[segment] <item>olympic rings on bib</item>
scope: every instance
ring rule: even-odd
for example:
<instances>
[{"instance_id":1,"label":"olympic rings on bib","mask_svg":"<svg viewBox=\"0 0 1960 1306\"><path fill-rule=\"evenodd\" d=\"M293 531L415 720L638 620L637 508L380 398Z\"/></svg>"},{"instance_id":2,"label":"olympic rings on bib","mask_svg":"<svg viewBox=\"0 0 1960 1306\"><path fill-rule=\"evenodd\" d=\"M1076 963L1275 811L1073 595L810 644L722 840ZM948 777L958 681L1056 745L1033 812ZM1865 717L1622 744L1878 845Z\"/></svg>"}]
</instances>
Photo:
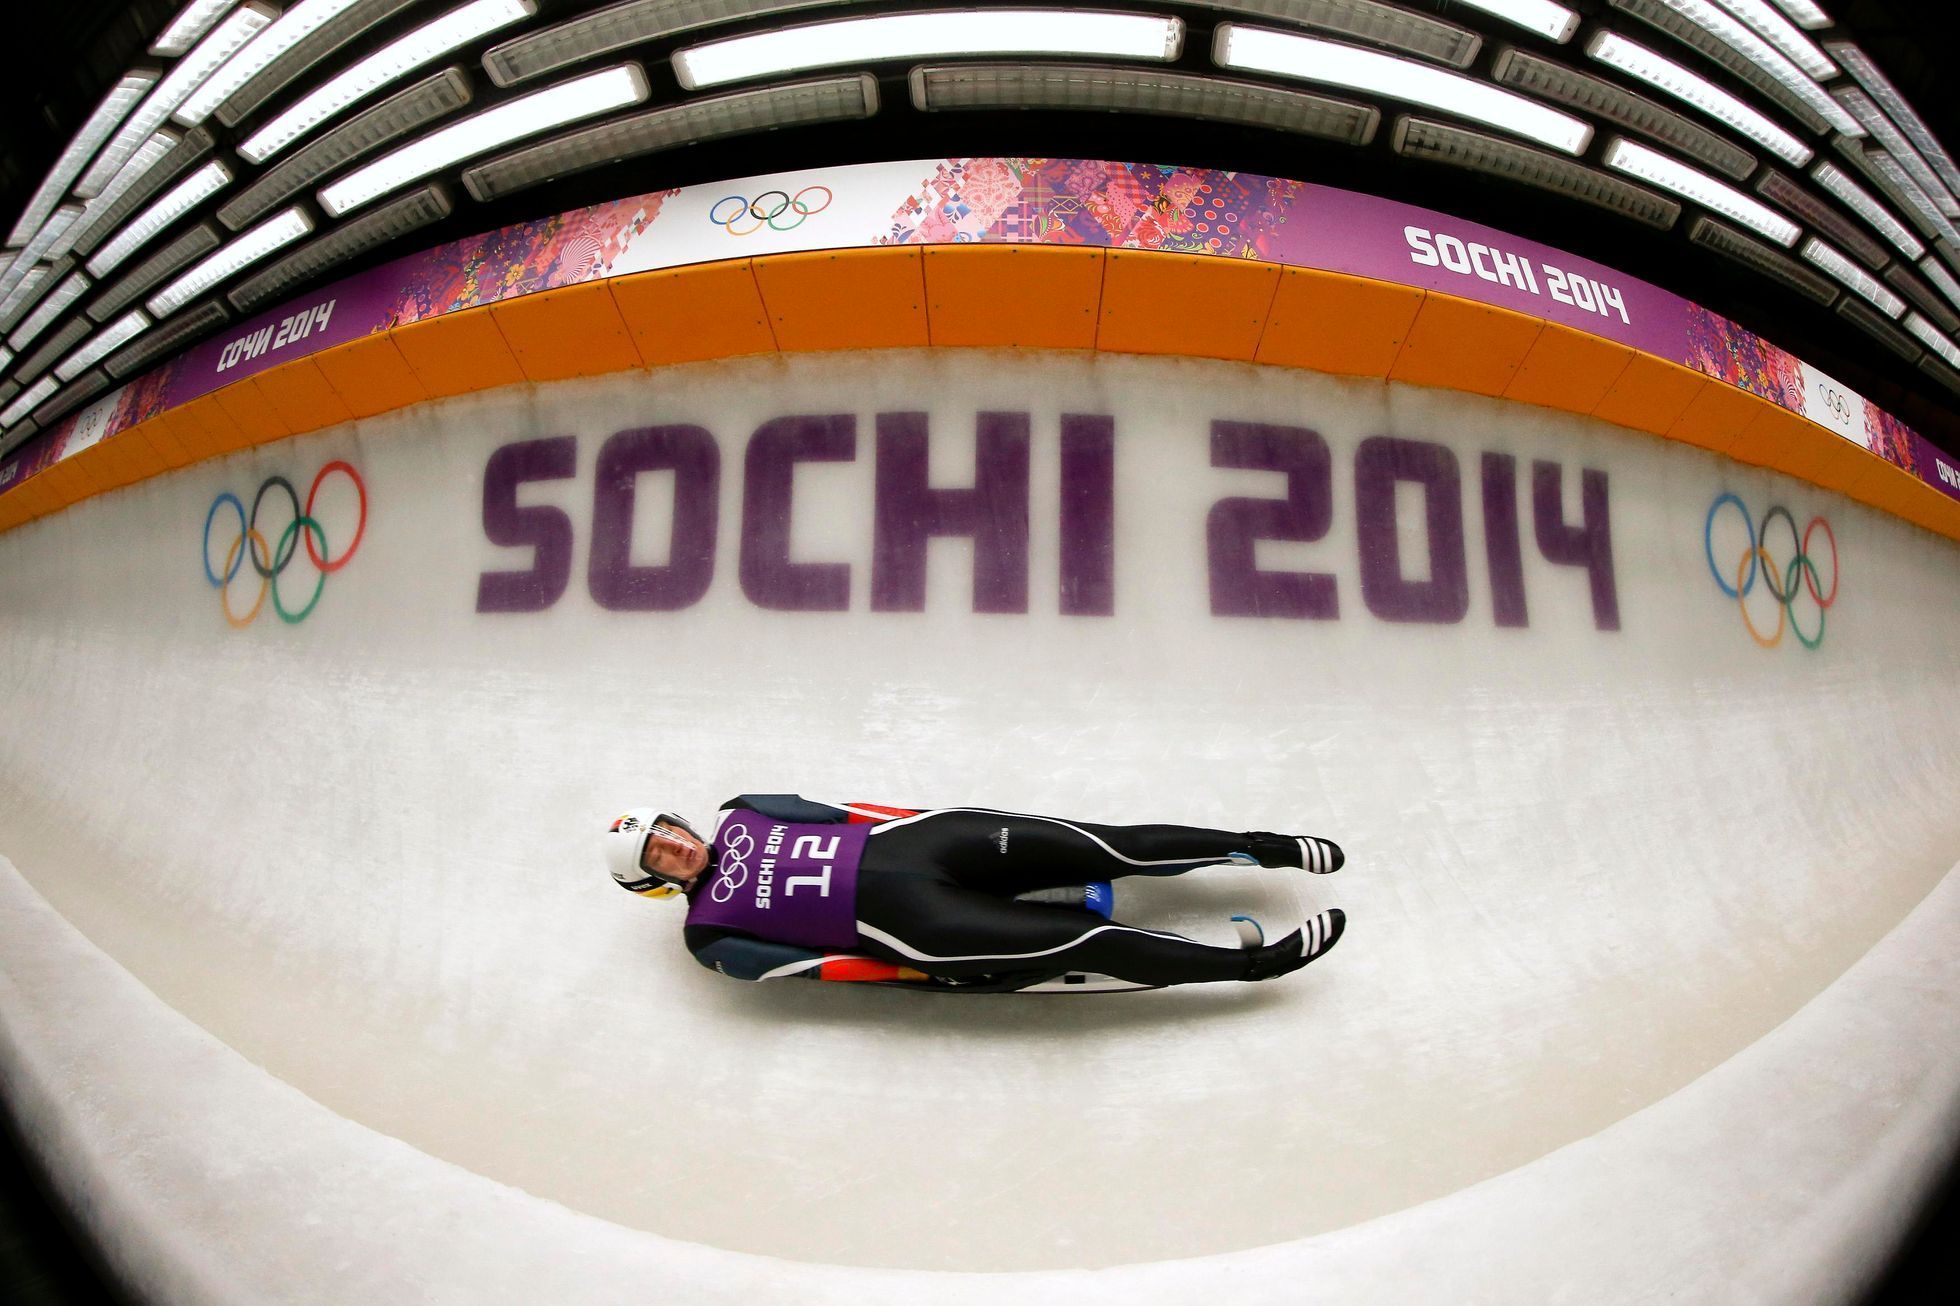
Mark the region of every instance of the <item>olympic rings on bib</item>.
<instances>
[{"instance_id":1,"label":"olympic rings on bib","mask_svg":"<svg viewBox=\"0 0 1960 1306\"><path fill-rule=\"evenodd\" d=\"M349 463L336 459L325 464L316 475L303 502L294 485L282 475L268 476L255 493L249 513L240 497L228 491L219 493L207 510L202 539L202 563L207 582L220 593L221 609L229 625L241 629L254 623L269 596L276 614L287 624L297 624L310 615L323 594L327 574L340 570L352 559L364 536L369 508L363 479ZM334 472L346 476L358 494L358 517L349 542L338 556L332 555L325 528L313 515L321 487ZM301 548L315 575L312 590L302 607L289 607L280 582L301 554ZM292 516L270 545L258 522L269 496L286 498ZM258 592L244 612L238 611L233 599L233 584L248 564L259 582ZM237 520L217 569L213 567L213 528L222 508Z\"/></svg>"},{"instance_id":2,"label":"olympic rings on bib","mask_svg":"<svg viewBox=\"0 0 1960 1306\"><path fill-rule=\"evenodd\" d=\"M1815 515L1800 533L1789 508L1773 504L1760 519L1754 518L1739 496L1726 491L1713 500L1704 523L1704 549L1710 572L1723 594L1736 601L1746 630L1757 645L1770 649L1780 644L1787 627L1807 649L1819 648L1824 634L1826 613L1837 599L1839 578L1838 551L1833 530L1825 517ZM1747 533L1748 542L1732 568L1726 570L1716 560L1713 534L1717 517L1725 506L1733 507ZM1775 631L1764 634L1746 604L1759 579L1778 606ZM1826 590L1813 546L1819 530L1829 545L1829 584ZM1798 618L1799 601L1807 596L1817 611L1815 631L1807 634ZM1782 558L1781 532L1773 529L1779 520L1787 532L1787 554ZM1773 549L1772 534L1779 537Z\"/></svg>"},{"instance_id":3,"label":"olympic rings on bib","mask_svg":"<svg viewBox=\"0 0 1960 1306\"><path fill-rule=\"evenodd\" d=\"M818 184L805 187L793 196L781 189L766 191L752 199L739 195L730 195L719 200L710 208L709 220L735 236L742 237L754 234L766 227L778 231L787 231L798 227L811 216L828 208L834 197L829 187Z\"/></svg>"},{"instance_id":4,"label":"olympic rings on bib","mask_svg":"<svg viewBox=\"0 0 1960 1306\"><path fill-rule=\"evenodd\" d=\"M713 901L727 903L736 891L746 883L750 867L749 859L755 848L754 837L738 825L730 833L717 860L718 875L710 890Z\"/></svg>"}]
</instances>

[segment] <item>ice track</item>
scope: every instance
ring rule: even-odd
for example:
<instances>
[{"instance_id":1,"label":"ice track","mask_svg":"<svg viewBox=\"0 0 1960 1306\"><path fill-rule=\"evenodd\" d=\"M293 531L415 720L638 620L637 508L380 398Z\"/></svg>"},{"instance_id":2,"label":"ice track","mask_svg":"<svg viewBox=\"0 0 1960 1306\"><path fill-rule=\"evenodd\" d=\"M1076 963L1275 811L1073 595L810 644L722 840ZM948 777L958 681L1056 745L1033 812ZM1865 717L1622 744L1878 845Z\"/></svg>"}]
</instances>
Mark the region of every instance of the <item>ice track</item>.
<instances>
[{"instance_id":1,"label":"ice track","mask_svg":"<svg viewBox=\"0 0 1960 1306\"><path fill-rule=\"evenodd\" d=\"M183 470L0 537L0 1071L12 1103L121 1277L166 1300L311 1301L1117 1301L1838 1300L1872 1274L1960 1130L1956 967L1960 626L1953 545L1802 483L1579 418L1450 394L1228 364L938 351L740 361L456 399ZM740 790L1318 832L1345 845L1348 868L1326 879L1237 871L1118 886L1118 915L1226 942L1229 914L1342 906L1351 925L1334 954L1285 982L1087 998L942 1000L835 984L740 985L697 968L678 943L678 909L620 894L597 863L596 830L644 800L700 815ZM297 564L242 629L257 579L214 590L233 519L275 475L306 491L336 459L361 478L368 511L356 553L329 575ZM1819 613L1721 593L1747 542L1723 496L1830 524L1833 598L1818 648L1750 639ZM975 537L916 538L884 472L922 431L932 487L974 486ZM1612 629L1593 572L1542 545L1537 465L1570 529L1595 471L1610 504ZM849 417L850 456L804 457L774 498L756 431L808 415ZM1239 616L1252 570L1330 577L1334 612ZM351 477L327 474L313 510L331 560L360 520ZM510 478L514 446L569 439L570 473ZM1235 546L1290 489L1302 539ZM1492 513L1487 454L1514 468L1514 523ZM1266 463L1218 426L1285 428ZM292 515L276 486L259 514L269 553ZM1016 419L1025 414L1026 491L1016 491ZM1110 432L1107 495L1089 451Z\"/></svg>"}]
</instances>

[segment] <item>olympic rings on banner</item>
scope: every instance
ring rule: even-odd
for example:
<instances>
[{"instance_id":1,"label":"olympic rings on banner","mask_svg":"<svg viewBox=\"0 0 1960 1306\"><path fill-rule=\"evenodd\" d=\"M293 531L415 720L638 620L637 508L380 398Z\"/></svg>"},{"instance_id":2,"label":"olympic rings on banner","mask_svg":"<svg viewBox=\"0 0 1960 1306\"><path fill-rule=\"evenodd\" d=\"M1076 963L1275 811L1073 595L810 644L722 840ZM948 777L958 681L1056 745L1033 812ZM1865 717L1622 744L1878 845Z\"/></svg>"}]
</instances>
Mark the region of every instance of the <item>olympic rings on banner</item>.
<instances>
[{"instance_id":1,"label":"olympic rings on banner","mask_svg":"<svg viewBox=\"0 0 1960 1306\"><path fill-rule=\"evenodd\" d=\"M829 187L817 184L805 187L793 196L781 189L765 191L752 199L739 195L725 196L710 207L709 220L735 236L742 237L754 234L766 227L778 231L788 231L800 226L807 218L828 208L835 197ZM805 199L821 193L821 200ZM786 214L791 220L783 221Z\"/></svg>"},{"instance_id":2,"label":"olympic rings on banner","mask_svg":"<svg viewBox=\"0 0 1960 1306\"><path fill-rule=\"evenodd\" d=\"M327 575L346 566L361 545L367 521L368 503L364 482L358 472L342 459L326 463L316 475L303 501L291 481L280 475L270 476L258 487L249 512L240 497L226 490L217 495L207 512L202 539L202 563L208 584L219 591L222 612L230 626L241 629L254 623L269 596L275 613L287 624L299 624L313 611L322 596ZM358 518L350 541L338 556L333 555L324 526L313 515L321 485L335 472L346 476L358 495ZM280 584L302 549L315 574L312 592L302 607L290 607ZM270 546L259 527L259 517L269 493L281 492L290 504L291 518ZM228 506L237 521L218 569L213 569L213 527L221 509ZM260 586L246 611L239 612L233 600L232 585L248 562Z\"/></svg>"},{"instance_id":3,"label":"olympic rings on banner","mask_svg":"<svg viewBox=\"0 0 1960 1306\"><path fill-rule=\"evenodd\" d=\"M1787 627L1807 649L1819 648L1824 634L1826 612L1836 601L1839 579L1838 552L1833 529L1822 515L1813 517L1800 533L1790 509L1780 504L1769 507L1760 519L1754 518L1740 497L1725 491L1712 502L1704 523L1704 549L1710 572L1723 595L1736 600L1747 633L1760 647L1773 648L1780 644ZM1733 506L1747 533L1747 544L1734 565L1732 581L1718 562L1714 554L1713 527L1724 506ZM1746 603L1759 578L1778 606L1774 632L1765 635L1751 614ZM1820 528L1829 546L1831 579L1826 593L1811 546ZM1788 559L1782 563L1771 554L1772 525L1780 519L1788 531ZM1796 606L1805 593L1818 610L1815 632L1806 633L1799 621Z\"/></svg>"}]
</instances>

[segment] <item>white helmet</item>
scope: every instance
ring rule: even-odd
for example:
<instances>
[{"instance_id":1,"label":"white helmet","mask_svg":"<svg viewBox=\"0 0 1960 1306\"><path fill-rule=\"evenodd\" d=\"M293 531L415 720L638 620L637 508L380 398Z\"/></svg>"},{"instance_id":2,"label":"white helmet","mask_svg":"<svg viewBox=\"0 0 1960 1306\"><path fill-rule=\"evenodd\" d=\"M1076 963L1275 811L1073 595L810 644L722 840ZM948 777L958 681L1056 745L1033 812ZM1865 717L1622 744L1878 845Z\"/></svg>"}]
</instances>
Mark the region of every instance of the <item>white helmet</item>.
<instances>
[{"instance_id":1,"label":"white helmet","mask_svg":"<svg viewBox=\"0 0 1960 1306\"><path fill-rule=\"evenodd\" d=\"M672 840L680 830L705 843L689 823L677 815L659 812L651 807L636 807L616 818L602 837L604 855L608 869L615 881L630 891L654 898L671 897L682 892L687 882L645 868L643 860L647 844L657 836Z\"/></svg>"}]
</instances>

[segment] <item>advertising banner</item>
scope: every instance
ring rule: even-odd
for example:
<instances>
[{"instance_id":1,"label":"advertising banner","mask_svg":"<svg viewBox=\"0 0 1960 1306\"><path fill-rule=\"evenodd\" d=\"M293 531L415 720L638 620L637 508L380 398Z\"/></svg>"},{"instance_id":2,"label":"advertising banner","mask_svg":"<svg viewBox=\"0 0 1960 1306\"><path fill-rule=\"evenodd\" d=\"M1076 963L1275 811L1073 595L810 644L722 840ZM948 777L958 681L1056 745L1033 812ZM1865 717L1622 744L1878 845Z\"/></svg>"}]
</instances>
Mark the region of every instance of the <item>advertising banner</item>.
<instances>
[{"instance_id":1,"label":"advertising banner","mask_svg":"<svg viewBox=\"0 0 1960 1306\"><path fill-rule=\"evenodd\" d=\"M1592 261L1432 210L1331 187L1239 172L1090 160L976 157L820 168L651 192L477 235L389 262L229 328L42 435L0 465L0 486L29 475L100 438L283 362L402 325L528 294L639 272L759 255L904 244L1021 243L1170 251L1269 262L1372 278L1455 295L1567 325L1694 369L1798 412L1951 494L1960 490L1928 474L1920 437L1830 377L1736 324L1669 292Z\"/></svg>"}]
</instances>

